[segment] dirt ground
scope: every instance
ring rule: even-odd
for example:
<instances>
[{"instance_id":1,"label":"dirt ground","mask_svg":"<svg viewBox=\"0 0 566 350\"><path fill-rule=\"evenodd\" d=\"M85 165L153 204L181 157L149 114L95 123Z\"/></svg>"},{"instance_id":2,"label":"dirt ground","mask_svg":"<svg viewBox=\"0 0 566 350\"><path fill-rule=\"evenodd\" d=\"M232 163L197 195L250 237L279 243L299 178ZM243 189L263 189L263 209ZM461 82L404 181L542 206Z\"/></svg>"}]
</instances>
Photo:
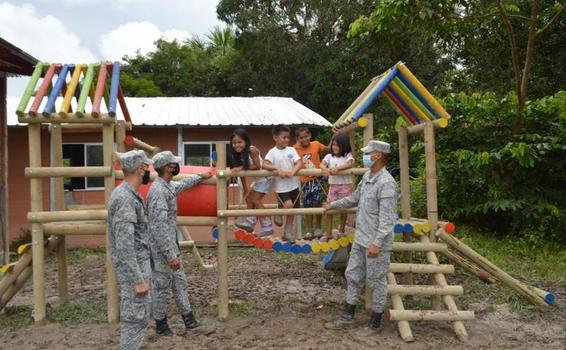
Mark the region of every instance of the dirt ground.
<instances>
[{"instance_id":1,"label":"dirt ground","mask_svg":"<svg viewBox=\"0 0 566 350\"><path fill-rule=\"evenodd\" d=\"M168 338L156 337L152 321L148 330L144 349L261 349L282 348L305 349L356 349L375 348L402 349L566 349L566 294L564 286L551 286L557 296L557 304L548 311L515 312L508 304L490 305L488 296L457 302L460 308L475 311L476 319L465 323L469 336L469 342L464 344L455 337L450 322L411 322L415 342L409 344L400 340L394 322L386 322L382 334L366 338L359 334L359 327L346 331L330 331L323 328L324 323L339 315L345 292L345 282L340 273L326 271L321 268L319 256L297 256L260 252L253 249L231 249L229 260L231 315L227 321L218 321L215 317L215 298L217 282L216 267L204 268L195 266L194 260L185 262L191 300L199 318L217 331L211 335L183 335L180 316L176 313L174 303L170 300L169 322L177 335ZM4 327L0 332L0 349L99 349L118 348L118 326L87 319L83 321L50 322L47 326ZM73 303L86 304L97 302L104 306L105 285L104 255L97 254L75 259L69 266L69 286ZM47 275L48 315L57 310L56 273L50 269ZM11 305L32 305L31 282L11 301ZM208 264L215 264L214 250L203 250L203 257ZM361 310L356 317L361 327L368 316ZM462 276L448 277L454 282L461 281ZM0 314L0 320L11 316ZM103 320L105 316L99 315L98 320Z\"/></svg>"}]
</instances>

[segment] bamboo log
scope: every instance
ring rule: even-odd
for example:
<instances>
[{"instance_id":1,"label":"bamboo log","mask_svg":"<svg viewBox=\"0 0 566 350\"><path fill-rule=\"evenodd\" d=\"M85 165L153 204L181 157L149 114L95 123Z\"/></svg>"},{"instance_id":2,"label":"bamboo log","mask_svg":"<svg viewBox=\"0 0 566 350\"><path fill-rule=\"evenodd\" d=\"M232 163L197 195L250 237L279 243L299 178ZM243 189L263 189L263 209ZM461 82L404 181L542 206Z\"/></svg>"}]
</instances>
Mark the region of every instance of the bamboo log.
<instances>
[{"instance_id":1,"label":"bamboo log","mask_svg":"<svg viewBox=\"0 0 566 350\"><path fill-rule=\"evenodd\" d=\"M39 118L31 116L26 115L22 117L18 117L19 123L30 124L58 124L62 123L75 124L113 124L117 121L105 114L104 114L97 118L89 114L85 114L84 117L77 117L76 115L70 114L66 117L62 117L55 113L51 113L50 117L44 118Z\"/></svg>"},{"instance_id":2,"label":"bamboo log","mask_svg":"<svg viewBox=\"0 0 566 350\"><path fill-rule=\"evenodd\" d=\"M357 208L344 209L330 209L325 211L324 208L292 208L286 209L280 208L282 209L251 209L229 210L218 210L218 217L235 217L254 216L295 215L319 215L326 214L349 213L355 213L357 210Z\"/></svg>"},{"instance_id":3,"label":"bamboo log","mask_svg":"<svg viewBox=\"0 0 566 350\"><path fill-rule=\"evenodd\" d=\"M205 265L204 261L201 256L196 245L189 232L188 228L185 226L180 226L181 231L186 241L191 241L192 243L192 251L193 253L196 257L202 267L211 267L211 265Z\"/></svg>"},{"instance_id":4,"label":"bamboo log","mask_svg":"<svg viewBox=\"0 0 566 350\"><path fill-rule=\"evenodd\" d=\"M447 295L463 295L463 290L462 286L450 286L428 285L397 285L395 286L388 286L388 293L392 295L440 295L438 296Z\"/></svg>"},{"instance_id":5,"label":"bamboo log","mask_svg":"<svg viewBox=\"0 0 566 350\"><path fill-rule=\"evenodd\" d=\"M423 274L436 273L454 273L454 265L444 264L435 265L427 264L391 263L390 266L389 271L393 273L407 273L407 272Z\"/></svg>"},{"instance_id":6,"label":"bamboo log","mask_svg":"<svg viewBox=\"0 0 566 350\"><path fill-rule=\"evenodd\" d=\"M49 234L58 235L102 235L106 234L107 225L105 221L99 221L97 222L87 222L65 223L49 223L43 224L43 228L45 233Z\"/></svg>"},{"instance_id":7,"label":"bamboo log","mask_svg":"<svg viewBox=\"0 0 566 350\"><path fill-rule=\"evenodd\" d=\"M81 210L79 211L58 211L44 212L40 211L34 212L28 212L27 217L28 221L35 223L62 222L60 221L81 221L102 220L106 220L106 210Z\"/></svg>"},{"instance_id":8,"label":"bamboo log","mask_svg":"<svg viewBox=\"0 0 566 350\"><path fill-rule=\"evenodd\" d=\"M453 323L452 323L454 331L457 336L461 341L466 342L468 338L468 334L463 323L459 320L453 320ZM442 296L442 300L446 306L449 312L455 313L459 312L456 304L452 295L446 295ZM444 275L440 273L435 273L433 276L436 283L441 286L449 286ZM426 255L428 262L435 265L439 264L438 259L434 251L428 251ZM425 235L420 237L422 243L427 244L431 244L430 240L428 236Z\"/></svg>"},{"instance_id":9,"label":"bamboo log","mask_svg":"<svg viewBox=\"0 0 566 350\"><path fill-rule=\"evenodd\" d=\"M32 237L32 251L34 306L34 320L36 324L45 324L46 320L45 287L44 247L43 242L44 236L42 226L36 223L32 223L31 227ZM31 167L41 167L41 128L39 124L30 124L28 127L28 137L29 163ZM30 179L30 204L32 212L39 212L43 210L42 179Z\"/></svg>"},{"instance_id":10,"label":"bamboo log","mask_svg":"<svg viewBox=\"0 0 566 350\"><path fill-rule=\"evenodd\" d=\"M541 306L546 306L548 305L540 295L530 289L529 286L514 278L502 270L461 241L451 235L445 233L443 229L437 230L437 235L446 243L474 262L479 266L494 276L503 283L514 289L530 300L534 303Z\"/></svg>"},{"instance_id":11,"label":"bamboo log","mask_svg":"<svg viewBox=\"0 0 566 350\"><path fill-rule=\"evenodd\" d=\"M397 321L398 330L401 337L405 342L410 342L414 341L411 329L409 324L407 320ZM397 294L393 294L395 295L390 295L392 307L396 310L403 311L405 310L401 296ZM397 286L395 275L391 271L387 275L387 281L389 286Z\"/></svg>"},{"instance_id":12,"label":"bamboo log","mask_svg":"<svg viewBox=\"0 0 566 350\"><path fill-rule=\"evenodd\" d=\"M487 283L495 283L497 280L491 274L484 270L479 267L475 264L448 250L441 253L444 255L450 260L455 263L462 267L479 278L483 281Z\"/></svg>"},{"instance_id":13,"label":"bamboo log","mask_svg":"<svg viewBox=\"0 0 566 350\"><path fill-rule=\"evenodd\" d=\"M59 237L60 243L57 248L57 253L58 267L57 271L58 275L58 285L59 299L61 303L66 303L69 299L67 270L66 251L65 236ZM62 135L62 130L61 125L55 124L51 126L51 137L52 167L63 167ZM52 209L60 211L65 210L64 193L64 179L60 177L51 179L53 183L54 197L54 206Z\"/></svg>"},{"instance_id":14,"label":"bamboo log","mask_svg":"<svg viewBox=\"0 0 566 350\"><path fill-rule=\"evenodd\" d=\"M16 261L10 271L5 274L0 281L0 296L2 296L5 292L14 282L24 269L29 266L32 260L32 253L28 252L23 254L18 261Z\"/></svg>"},{"instance_id":15,"label":"bamboo log","mask_svg":"<svg viewBox=\"0 0 566 350\"><path fill-rule=\"evenodd\" d=\"M102 132L102 124L72 124L62 123L57 125L62 126L62 133L65 134L90 133L98 133ZM126 130L131 131L132 129L132 125L130 122L118 121L117 123L125 124L124 126ZM49 128L50 132L52 129L52 125L50 125Z\"/></svg>"},{"instance_id":16,"label":"bamboo log","mask_svg":"<svg viewBox=\"0 0 566 350\"><path fill-rule=\"evenodd\" d=\"M398 242L394 242L393 245L392 251L413 251L436 252L442 252L448 249L446 244L438 243L433 243L429 242L425 243L424 242L420 243L412 243ZM432 265L439 265L438 261L434 263L429 261Z\"/></svg>"},{"instance_id":17,"label":"bamboo log","mask_svg":"<svg viewBox=\"0 0 566 350\"><path fill-rule=\"evenodd\" d=\"M229 301L228 280L228 258L227 219L219 217L217 225L218 229L218 242L217 246L218 252L218 274L219 278L218 291L218 315L220 319L226 319L229 313L228 306ZM217 182L217 207L220 212L224 211L227 207L227 182L226 178L218 177ZM220 173L225 172L226 164L226 149L223 143L216 143L217 159L217 174Z\"/></svg>"},{"instance_id":18,"label":"bamboo log","mask_svg":"<svg viewBox=\"0 0 566 350\"><path fill-rule=\"evenodd\" d=\"M107 207L103 204L70 204L72 205L67 205L65 209L75 211L82 210L103 209L104 209Z\"/></svg>"},{"instance_id":19,"label":"bamboo log","mask_svg":"<svg viewBox=\"0 0 566 350\"><path fill-rule=\"evenodd\" d=\"M446 311L424 310L393 310L391 309L387 311L387 316L390 321L460 321L474 320L475 316L473 311Z\"/></svg>"},{"instance_id":20,"label":"bamboo log","mask_svg":"<svg viewBox=\"0 0 566 350\"><path fill-rule=\"evenodd\" d=\"M148 153L152 155L154 155L159 152L160 152L160 148L159 147L150 145L132 136L126 136L124 141L126 145L139 149L143 150Z\"/></svg>"},{"instance_id":21,"label":"bamboo log","mask_svg":"<svg viewBox=\"0 0 566 350\"><path fill-rule=\"evenodd\" d=\"M195 247L194 241L190 240L192 241L181 241L177 242L179 243L179 247Z\"/></svg>"},{"instance_id":22,"label":"bamboo log","mask_svg":"<svg viewBox=\"0 0 566 350\"><path fill-rule=\"evenodd\" d=\"M245 204L230 204L232 205L228 205L228 209L233 210L243 209L247 209L247 205ZM267 209L273 209L278 208L278 204L270 203L264 203L263 206Z\"/></svg>"},{"instance_id":23,"label":"bamboo log","mask_svg":"<svg viewBox=\"0 0 566 350\"><path fill-rule=\"evenodd\" d=\"M277 173L275 171L261 170L246 170L235 172L228 169L224 170L217 170L217 177L258 177L273 176L277 176ZM337 175L361 175L365 174L369 170L366 168L350 168L338 172ZM302 169L297 172L296 176L322 176L322 169Z\"/></svg>"},{"instance_id":24,"label":"bamboo log","mask_svg":"<svg viewBox=\"0 0 566 350\"><path fill-rule=\"evenodd\" d=\"M25 176L29 178L52 177L104 177L111 176L113 170L112 167L100 166L67 167L55 165L51 167L25 167Z\"/></svg>"},{"instance_id":25,"label":"bamboo log","mask_svg":"<svg viewBox=\"0 0 566 350\"><path fill-rule=\"evenodd\" d=\"M118 121L115 127L115 135L117 148L117 152L121 152L122 153L126 151L125 142L126 134L126 130L129 124L130 128L127 130L131 130L131 122Z\"/></svg>"},{"instance_id":26,"label":"bamboo log","mask_svg":"<svg viewBox=\"0 0 566 350\"><path fill-rule=\"evenodd\" d=\"M401 203L401 219L408 219L411 217L410 198L410 189L409 166L409 148L408 133L406 128L401 128L399 131L399 155L400 177ZM408 285L413 285L413 277L411 272L403 274L404 283ZM405 252L403 255L403 261L406 263L412 263L412 256L411 252ZM404 242L410 242L411 236L403 234L402 238Z\"/></svg>"},{"instance_id":27,"label":"bamboo log","mask_svg":"<svg viewBox=\"0 0 566 350\"><path fill-rule=\"evenodd\" d=\"M182 216L178 216L177 219L177 225L182 226L215 226L217 223L217 218L215 217L198 217Z\"/></svg>"},{"instance_id":28,"label":"bamboo log","mask_svg":"<svg viewBox=\"0 0 566 350\"><path fill-rule=\"evenodd\" d=\"M107 305L108 313L107 315L109 323L117 323L119 319L119 303L117 278L113 269L111 257L109 249L109 236L107 231L106 233L106 263L107 285ZM112 167L113 163L112 158L114 147L114 125L110 124L105 124L103 127L103 164L107 167ZM104 178L104 191L105 203L107 206L115 186L115 178L112 176L108 176ZM99 211L104 214L104 219L106 219L106 210Z\"/></svg>"},{"instance_id":29,"label":"bamboo log","mask_svg":"<svg viewBox=\"0 0 566 350\"><path fill-rule=\"evenodd\" d=\"M408 134L410 135L423 133L425 128L426 123L421 123L423 124L419 124L405 128L403 129L406 129ZM446 118L442 118L440 119L436 119L432 121L432 124L434 128L445 128L448 124L448 119Z\"/></svg>"}]
</instances>

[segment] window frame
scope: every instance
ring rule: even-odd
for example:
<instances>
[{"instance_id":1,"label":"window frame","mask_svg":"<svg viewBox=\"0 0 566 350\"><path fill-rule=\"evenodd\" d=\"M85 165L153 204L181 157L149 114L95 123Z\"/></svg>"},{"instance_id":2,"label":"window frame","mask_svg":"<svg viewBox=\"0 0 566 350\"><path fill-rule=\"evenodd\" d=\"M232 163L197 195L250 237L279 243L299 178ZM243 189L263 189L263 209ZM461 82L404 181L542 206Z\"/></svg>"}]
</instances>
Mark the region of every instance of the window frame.
<instances>
[{"instance_id":1,"label":"window frame","mask_svg":"<svg viewBox=\"0 0 566 350\"><path fill-rule=\"evenodd\" d=\"M224 143L222 144L228 145L230 141L221 140L223 141L183 141L182 144L182 157L183 165L186 165L185 160L187 155L185 151L185 146L188 145L209 145L209 154L212 154L212 146L219 142ZM212 161L210 158L208 167L212 167Z\"/></svg>"},{"instance_id":2,"label":"window frame","mask_svg":"<svg viewBox=\"0 0 566 350\"><path fill-rule=\"evenodd\" d=\"M87 165L87 157L88 153L87 150L87 146L101 146L103 149L103 153L104 151L104 146L102 142L63 142L62 147L66 145L83 145L84 158L83 160L85 165L83 166L86 167ZM104 186L100 187L89 187L88 184L88 177L84 177L84 181L85 187L84 189L73 189L73 191L85 191L87 192L102 191L104 190Z\"/></svg>"}]
</instances>

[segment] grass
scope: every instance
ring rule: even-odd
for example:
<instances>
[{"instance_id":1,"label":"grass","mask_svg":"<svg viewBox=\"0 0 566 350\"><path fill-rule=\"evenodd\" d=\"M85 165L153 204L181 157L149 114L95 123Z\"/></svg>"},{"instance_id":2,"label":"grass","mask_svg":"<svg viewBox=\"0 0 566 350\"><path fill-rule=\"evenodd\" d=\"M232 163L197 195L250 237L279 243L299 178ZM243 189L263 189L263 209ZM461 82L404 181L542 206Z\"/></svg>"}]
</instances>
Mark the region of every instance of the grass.
<instances>
[{"instance_id":1,"label":"grass","mask_svg":"<svg viewBox=\"0 0 566 350\"><path fill-rule=\"evenodd\" d=\"M84 261L91 256L105 256L106 252L104 247L98 247L96 248L84 248L72 249L67 251L67 255L68 263L70 264L83 262Z\"/></svg>"},{"instance_id":2,"label":"grass","mask_svg":"<svg viewBox=\"0 0 566 350\"><path fill-rule=\"evenodd\" d=\"M4 311L4 315L0 315L0 329L5 329L12 328L10 329L22 328L27 327L33 324L32 311L32 306L28 305L19 305L17 306L6 307Z\"/></svg>"}]
</instances>

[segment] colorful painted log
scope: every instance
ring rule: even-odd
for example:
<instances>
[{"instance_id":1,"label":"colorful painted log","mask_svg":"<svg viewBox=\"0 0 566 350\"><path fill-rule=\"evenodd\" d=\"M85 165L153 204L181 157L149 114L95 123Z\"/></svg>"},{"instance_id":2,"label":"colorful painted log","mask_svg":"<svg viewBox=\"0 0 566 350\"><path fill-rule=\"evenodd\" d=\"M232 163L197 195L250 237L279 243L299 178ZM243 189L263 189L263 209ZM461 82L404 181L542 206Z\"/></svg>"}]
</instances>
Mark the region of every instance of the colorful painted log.
<instances>
[{"instance_id":1,"label":"colorful painted log","mask_svg":"<svg viewBox=\"0 0 566 350\"><path fill-rule=\"evenodd\" d=\"M54 110L56 101L65 83L66 76L69 71L75 65L64 64L59 72L58 77L48 97L48 99L43 111L42 114L45 117L49 117Z\"/></svg>"},{"instance_id":2,"label":"colorful painted log","mask_svg":"<svg viewBox=\"0 0 566 350\"><path fill-rule=\"evenodd\" d=\"M111 67L112 78L111 79L110 95L108 109L109 114L112 118L116 116L116 110L118 95L119 86L120 68L120 63L115 61Z\"/></svg>"},{"instance_id":3,"label":"colorful painted log","mask_svg":"<svg viewBox=\"0 0 566 350\"><path fill-rule=\"evenodd\" d=\"M413 111L411 111L407 105L400 99L392 89L388 88L384 90L389 99L399 112L399 113L405 117L405 118L410 124L415 125L420 124L420 121Z\"/></svg>"},{"instance_id":4,"label":"colorful painted log","mask_svg":"<svg viewBox=\"0 0 566 350\"><path fill-rule=\"evenodd\" d=\"M414 95L410 89L398 78L400 77L395 77L395 78L392 83L396 84L403 92L406 96L408 96L413 103L417 106L419 110L423 112L425 116L427 121L431 121L437 118L435 116L431 111L430 112L427 108L419 99L418 97Z\"/></svg>"},{"instance_id":5,"label":"colorful painted log","mask_svg":"<svg viewBox=\"0 0 566 350\"><path fill-rule=\"evenodd\" d=\"M37 92L30 108L29 113L28 111L29 116L35 117L39 108L43 98L46 94L50 87L52 83L52 79L55 73L61 68L61 64L51 64L49 67Z\"/></svg>"},{"instance_id":6,"label":"colorful painted log","mask_svg":"<svg viewBox=\"0 0 566 350\"><path fill-rule=\"evenodd\" d=\"M29 82L23 94L19 104L16 110L16 114L20 117L24 116L26 107L30 100L39 79L45 70L49 66L46 62L41 62L36 65Z\"/></svg>"},{"instance_id":7,"label":"colorful painted log","mask_svg":"<svg viewBox=\"0 0 566 350\"><path fill-rule=\"evenodd\" d=\"M68 112L70 111L72 97L76 95L76 92L81 74L83 70L84 65L78 64L75 68L72 74L71 80L64 97L60 110L58 114L62 117L66 117Z\"/></svg>"},{"instance_id":8,"label":"colorful painted log","mask_svg":"<svg viewBox=\"0 0 566 350\"><path fill-rule=\"evenodd\" d=\"M89 64L84 79L83 84L78 102L77 109L76 113L77 117L84 117L86 102L92 88L92 84L95 70L98 64Z\"/></svg>"},{"instance_id":9,"label":"colorful painted log","mask_svg":"<svg viewBox=\"0 0 566 350\"><path fill-rule=\"evenodd\" d=\"M94 97L93 102L92 111L91 113L93 117L100 117L100 107L106 85L107 65L104 63L100 65Z\"/></svg>"}]
</instances>

